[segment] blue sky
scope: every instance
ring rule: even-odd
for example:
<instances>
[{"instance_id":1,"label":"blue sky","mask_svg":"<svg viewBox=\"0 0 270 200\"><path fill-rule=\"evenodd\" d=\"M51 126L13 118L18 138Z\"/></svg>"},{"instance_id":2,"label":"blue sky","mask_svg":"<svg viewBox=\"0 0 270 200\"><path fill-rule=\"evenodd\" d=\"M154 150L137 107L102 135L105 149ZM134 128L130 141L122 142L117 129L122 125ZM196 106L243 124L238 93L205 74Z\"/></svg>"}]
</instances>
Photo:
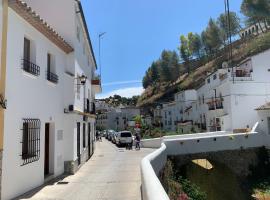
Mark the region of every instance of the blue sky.
<instances>
[{"instance_id":1,"label":"blue sky","mask_svg":"<svg viewBox=\"0 0 270 200\"><path fill-rule=\"evenodd\" d=\"M86 18L97 62L98 62L98 34L102 32L107 32L102 41L101 55L102 73L103 93L97 96L99 98L106 97L115 93L125 96L131 96L142 92L142 86L141 81L147 69L154 60L158 59L163 49L172 50L177 50L180 35L190 32L200 32L205 28L210 17L216 18L220 13L224 12L224 0L129 0L81 0L83 5ZM230 0L231 11L240 12L240 7L242 0Z\"/></svg>"}]
</instances>

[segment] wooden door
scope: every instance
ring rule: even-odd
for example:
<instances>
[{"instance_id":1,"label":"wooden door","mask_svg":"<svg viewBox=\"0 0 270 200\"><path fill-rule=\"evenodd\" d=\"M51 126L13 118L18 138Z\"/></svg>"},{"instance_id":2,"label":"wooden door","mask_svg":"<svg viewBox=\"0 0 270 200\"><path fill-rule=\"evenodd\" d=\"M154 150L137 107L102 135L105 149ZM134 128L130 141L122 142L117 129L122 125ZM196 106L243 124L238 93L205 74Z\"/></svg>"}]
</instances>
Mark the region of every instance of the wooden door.
<instances>
[{"instance_id":1,"label":"wooden door","mask_svg":"<svg viewBox=\"0 0 270 200\"><path fill-rule=\"evenodd\" d=\"M50 125L51 124L47 123L45 125L45 153L44 168L44 174L47 175L49 174L49 150L50 142L49 144L50 136L49 138L50 134Z\"/></svg>"}]
</instances>

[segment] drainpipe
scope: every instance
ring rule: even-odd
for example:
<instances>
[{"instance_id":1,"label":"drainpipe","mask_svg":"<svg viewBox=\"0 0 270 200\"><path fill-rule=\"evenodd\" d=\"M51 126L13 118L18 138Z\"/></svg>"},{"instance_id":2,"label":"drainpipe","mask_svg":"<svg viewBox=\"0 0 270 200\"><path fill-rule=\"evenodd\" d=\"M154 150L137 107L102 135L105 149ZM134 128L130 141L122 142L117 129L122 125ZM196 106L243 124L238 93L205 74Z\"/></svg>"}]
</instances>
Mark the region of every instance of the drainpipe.
<instances>
[{"instance_id":1,"label":"drainpipe","mask_svg":"<svg viewBox=\"0 0 270 200\"><path fill-rule=\"evenodd\" d=\"M2 14L3 12L2 19L2 37L1 56L1 63L0 82L0 95L1 95L3 100L5 100L5 96L6 78L6 67L7 47L7 39L8 19L8 0L2 0ZM3 150L3 146L4 128L4 113L5 109L4 108L0 106L0 149L1 153Z\"/></svg>"}]
</instances>

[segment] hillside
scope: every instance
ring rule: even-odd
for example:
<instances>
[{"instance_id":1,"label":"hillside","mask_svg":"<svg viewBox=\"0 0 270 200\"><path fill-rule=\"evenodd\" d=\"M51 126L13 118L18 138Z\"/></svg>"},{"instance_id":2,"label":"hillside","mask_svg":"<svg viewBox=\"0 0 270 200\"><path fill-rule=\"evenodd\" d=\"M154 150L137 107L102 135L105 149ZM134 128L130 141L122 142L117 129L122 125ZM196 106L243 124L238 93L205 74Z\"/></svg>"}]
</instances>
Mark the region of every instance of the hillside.
<instances>
[{"instance_id":1,"label":"hillside","mask_svg":"<svg viewBox=\"0 0 270 200\"><path fill-rule=\"evenodd\" d=\"M198 62L191 66L193 70L188 74L181 75L177 81L173 83L168 82L164 82L160 84L148 86L140 97L137 102L137 106L142 107L151 105L155 102L161 102L173 99L173 93L183 90L195 88L195 89L201 85L205 79L208 73L214 72L216 69L221 68L222 63L228 60L228 52L226 48L223 49L213 55L207 57L207 59L203 58L204 59L199 62L204 64L197 66L194 65L199 63ZM232 61L233 65L237 64L246 58L264 51L270 48L270 32L268 32L255 37L255 36L235 41L232 45L233 51L233 57Z\"/></svg>"}]
</instances>

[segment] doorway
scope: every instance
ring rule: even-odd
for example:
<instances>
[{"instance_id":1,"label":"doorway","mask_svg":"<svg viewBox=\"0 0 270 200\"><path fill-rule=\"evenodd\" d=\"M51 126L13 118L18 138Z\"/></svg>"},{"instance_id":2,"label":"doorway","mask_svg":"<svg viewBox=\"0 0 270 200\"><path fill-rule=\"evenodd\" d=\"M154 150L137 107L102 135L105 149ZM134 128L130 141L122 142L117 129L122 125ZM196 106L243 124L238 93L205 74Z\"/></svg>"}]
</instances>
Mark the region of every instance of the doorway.
<instances>
[{"instance_id":1,"label":"doorway","mask_svg":"<svg viewBox=\"0 0 270 200\"><path fill-rule=\"evenodd\" d=\"M44 164L44 175L47 176L50 174L50 161L49 163L50 157L50 125L51 124L47 123L45 125L45 149Z\"/></svg>"},{"instance_id":2,"label":"doorway","mask_svg":"<svg viewBox=\"0 0 270 200\"><path fill-rule=\"evenodd\" d=\"M92 124L88 123L88 157L90 160L91 154L91 147L92 149L91 140L91 125Z\"/></svg>"},{"instance_id":3,"label":"doorway","mask_svg":"<svg viewBox=\"0 0 270 200\"><path fill-rule=\"evenodd\" d=\"M81 163L81 159L80 148L80 122L78 122L77 125L77 153L78 163L78 167Z\"/></svg>"}]
</instances>

